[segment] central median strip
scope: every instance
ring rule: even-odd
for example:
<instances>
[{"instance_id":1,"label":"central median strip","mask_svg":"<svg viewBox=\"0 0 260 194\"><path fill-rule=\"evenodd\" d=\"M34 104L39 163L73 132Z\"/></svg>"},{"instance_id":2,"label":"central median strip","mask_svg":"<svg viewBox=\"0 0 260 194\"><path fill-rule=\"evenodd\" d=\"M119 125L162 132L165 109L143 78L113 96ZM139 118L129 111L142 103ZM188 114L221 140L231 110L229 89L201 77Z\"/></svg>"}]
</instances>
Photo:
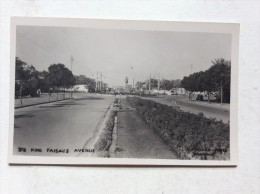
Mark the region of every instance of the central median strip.
<instances>
[{"instance_id":1,"label":"central median strip","mask_svg":"<svg viewBox=\"0 0 260 194\"><path fill-rule=\"evenodd\" d=\"M101 130L97 140L94 146L96 153L99 157L109 157L109 150L113 140L113 132L115 121L115 117L118 111L112 110L108 113L108 118L105 122L104 125Z\"/></svg>"},{"instance_id":2,"label":"central median strip","mask_svg":"<svg viewBox=\"0 0 260 194\"><path fill-rule=\"evenodd\" d=\"M203 113L198 114L194 114L176 109L172 107L149 100L143 99L136 97L128 97L127 99L137 110L145 121L154 129L170 148L177 154L179 159L195 159L210 160L214 159L219 160L227 160L230 158L230 154L229 138L230 134L229 125L214 119L209 119L203 116Z\"/></svg>"},{"instance_id":3,"label":"central median strip","mask_svg":"<svg viewBox=\"0 0 260 194\"><path fill-rule=\"evenodd\" d=\"M108 157L113 158L117 157L116 156L116 150L117 134L117 121L118 117L117 116L117 112L115 112L114 121L114 125L112 133L112 142L109 148L109 153Z\"/></svg>"}]
</instances>

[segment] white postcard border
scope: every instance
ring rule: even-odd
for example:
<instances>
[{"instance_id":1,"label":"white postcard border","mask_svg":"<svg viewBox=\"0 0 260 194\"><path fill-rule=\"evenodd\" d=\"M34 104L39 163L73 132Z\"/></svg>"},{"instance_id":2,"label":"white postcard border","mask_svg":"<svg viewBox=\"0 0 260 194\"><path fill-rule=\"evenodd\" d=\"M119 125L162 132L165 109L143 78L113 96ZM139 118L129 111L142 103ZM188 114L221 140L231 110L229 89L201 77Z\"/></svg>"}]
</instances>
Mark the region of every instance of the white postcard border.
<instances>
[{"instance_id":1,"label":"white postcard border","mask_svg":"<svg viewBox=\"0 0 260 194\"><path fill-rule=\"evenodd\" d=\"M90 19L66 18L47 18L25 17L13 17L11 20L11 59L10 68L9 115L9 140L8 163L11 164L42 164L65 165L114 165L127 166L131 165L146 166L224 166L238 166L238 87L239 43L239 24L235 23L220 23L198 22L163 21L122 20ZM41 26L49 26L68 27L85 28L108 29L140 30L167 31L192 32L226 33L232 34L231 61L232 61L231 72L231 92L230 115L230 160L226 161L204 160L154 159L141 159L107 158L95 158L73 157L34 156L23 156L13 155L14 114L14 103L15 67L16 45L16 25Z\"/></svg>"}]
</instances>

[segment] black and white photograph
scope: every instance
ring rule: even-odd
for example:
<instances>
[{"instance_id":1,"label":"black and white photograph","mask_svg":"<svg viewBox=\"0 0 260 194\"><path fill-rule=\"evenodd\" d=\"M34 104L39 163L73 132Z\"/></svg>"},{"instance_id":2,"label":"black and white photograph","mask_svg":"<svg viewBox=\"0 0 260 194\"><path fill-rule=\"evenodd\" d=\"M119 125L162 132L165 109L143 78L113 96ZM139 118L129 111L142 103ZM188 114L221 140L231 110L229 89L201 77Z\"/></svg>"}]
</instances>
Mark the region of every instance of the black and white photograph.
<instances>
[{"instance_id":1,"label":"black and white photograph","mask_svg":"<svg viewBox=\"0 0 260 194\"><path fill-rule=\"evenodd\" d=\"M238 44L239 24L180 22L138 21L42 18L13 18L11 40L11 86L10 120L9 163L48 164L158 165L237 165L237 96L238 64Z\"/></svg>"}]
</instances>

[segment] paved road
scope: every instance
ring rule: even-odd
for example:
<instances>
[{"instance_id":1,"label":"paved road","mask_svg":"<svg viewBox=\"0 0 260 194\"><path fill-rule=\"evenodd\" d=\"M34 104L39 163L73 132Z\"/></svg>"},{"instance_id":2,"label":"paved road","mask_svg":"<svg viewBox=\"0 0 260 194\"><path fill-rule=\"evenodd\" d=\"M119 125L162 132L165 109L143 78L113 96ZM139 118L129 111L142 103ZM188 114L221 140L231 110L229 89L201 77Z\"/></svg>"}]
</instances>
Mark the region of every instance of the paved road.
<instances>
[{"instance_id":1,"label":"paved road","mask_svg":"<svg viewBox=\"0 0 260 194\"><path fill-rule=\"evenodd\" d=\"M116 133L117 137L116 139L114 153L110 153L110 157L121 158L141 158L162 159L175 159L177 158L174 152L172 152L155 131L149 127L149 125L141 118L139 114L125 99L121 99L122 108L117 114L117 126Z\"/></svg>"},{"instance_id":2,"label":"paved road","mask_svg":"<svg viewBox=\"0 0 260 194\"><path fill-rule=\"evenodd\" d=\"M189 101L187 96L162 96L153 98L150 97L145 99L155 100L154 101L171 106L173 106L173 102L172 101L176 102L176 104L181 110L197 114L197 113L202 112L205 116L209 118L210 117L215 118L219 120L222 120L225 124L226 122L227 124L230 119L230 114L229 105L227 104L220 106L219 104L215 104L213 103L209 104L206 102Z\"/></svg>"},{"instance_id":3,"label":"paved road","mask_svg":"<svg viewBox=\"0 0 260 194\"><path fill-rule=\"evenodd\" d=\"M94 149L91 147L86 147L86 143L95 137L98 127L102 122L107 111L114 98L113 96L87 95L85 97L81 96L80 98L53 103L28 107L15 110L14 133L14 154L33 155L56 155L70 156L78 155L78 153L74 153L74 149L83 149L81 148ZM47 148L54 149L71 149L68 154L64 153L54 154L46 151ZM30 148L41 148L43 152L30 152ZM26 153L17 152L19 146L27 149Z\"/></svg>"}]
</instances>

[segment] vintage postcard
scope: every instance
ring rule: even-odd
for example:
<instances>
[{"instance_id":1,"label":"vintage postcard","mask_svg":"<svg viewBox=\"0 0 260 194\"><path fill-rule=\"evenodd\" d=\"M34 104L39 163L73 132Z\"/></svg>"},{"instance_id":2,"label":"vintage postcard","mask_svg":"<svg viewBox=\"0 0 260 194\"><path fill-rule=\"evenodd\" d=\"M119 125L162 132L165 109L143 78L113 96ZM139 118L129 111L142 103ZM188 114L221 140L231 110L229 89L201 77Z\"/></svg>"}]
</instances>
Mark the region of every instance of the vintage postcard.
<instances>
[{"instance_id":1,"label":"vintage postcard","mask_svg":"<svg viewBox=\"0 0 260 194\"><path fill-rule=\"evenodd\" d=\"M163 165L194 166L236 166L238 162L237 133L238 129L237 123L239 24L227 23L215 23L156 21L106 20L85 19L16 17L11 19L11 54L9 164L96 165Z\"/></svg>"}]
</instances>

